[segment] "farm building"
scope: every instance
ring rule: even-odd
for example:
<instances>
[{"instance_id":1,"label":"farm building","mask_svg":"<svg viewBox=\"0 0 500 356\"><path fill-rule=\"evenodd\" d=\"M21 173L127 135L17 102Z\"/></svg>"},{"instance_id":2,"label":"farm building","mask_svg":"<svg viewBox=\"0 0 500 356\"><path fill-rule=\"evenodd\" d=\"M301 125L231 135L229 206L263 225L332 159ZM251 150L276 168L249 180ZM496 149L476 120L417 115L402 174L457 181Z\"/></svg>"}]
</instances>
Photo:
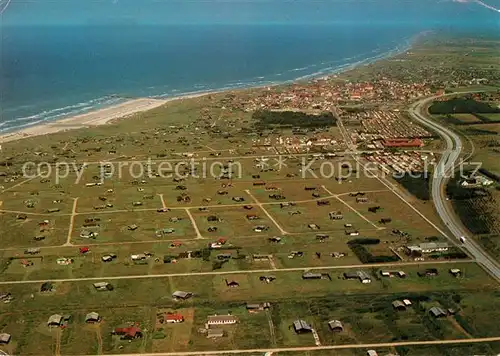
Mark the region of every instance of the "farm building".
<instances>
[{"instance_id":1,"label":"farm building","mask_svg":"<svg viewBox=\"0 0 500 356\"><path fill-rule=\"evenodd\" d=\"M50 327L58 327L62 325L63 321L63 316L58 314L54 314L49 317L47 324Z\"/></svg>"},{"instance_id":2,"label":"farm building","mask_svg":"<svg viewBox=\"0 0 500 356\"><path fill-rule=\"evenodd\" d=\"M208 316L207 323L209 325L225 325L236 324L238 320L239 319L235 316L229 314L227 315L216 315Z\"/></svg>"},{"instance_id":3,"label":"farm building","mask_svg":"<svg viewBox=\"0 0 500 356\"><path fill-rule=\"evenodd\" d=\"M453 268L449 270L449 273L453 276L457 278L461 276L462 274L461 270L456 268Z\"/></svg>"},{"instance_id":4,"label":"farm building","mask_svg":"<svg viewBox=\"0 0 500 356\"><path fill-rule=\"evenodd\" d=\"M328 325L331 331L336 332L341 332L343 331L343 327L342 323L338 320L333 320L328 322Z\"/></svg>"},{"instance_id":5,"label":"farm building","mask_svg":"<svg viewBox=\"0 0 500 356\"><path fill-rule=\"evenodd\" d=\"M100 322L100 317L98 313L95 312L91 312L86 315L85 320L86 323L96 323Z\"/></svg>"},{"instance_id":6,"label":"farm building","mask_svg":"<svg viewBox=\"0 0 500 356\"><path fill-rule=\"evenodd\" d=\"M293 322L293 327L296 333L300 334L303 333L308 333L312 332L312 328L306 321L302 320L297 320Z\"/></svg>"}]
</instances>

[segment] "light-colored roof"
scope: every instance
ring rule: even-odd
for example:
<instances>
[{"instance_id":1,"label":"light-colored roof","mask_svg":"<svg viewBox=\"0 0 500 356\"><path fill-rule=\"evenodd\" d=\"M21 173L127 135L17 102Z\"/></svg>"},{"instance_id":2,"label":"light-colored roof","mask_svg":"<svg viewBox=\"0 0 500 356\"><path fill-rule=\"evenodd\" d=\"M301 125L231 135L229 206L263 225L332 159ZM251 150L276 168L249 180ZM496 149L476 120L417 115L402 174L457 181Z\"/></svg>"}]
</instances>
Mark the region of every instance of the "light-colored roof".
<instances>
[{"instance_id":1,"label":"light-colored roof","mask_svg":"<svg viewBox=\"0 0 500 356\"><path fill-rule=\"evenodd\" d=\"M210 322L225 321L237 321L238 319L236 316L232 315L212 315L207 317L209 324Z\"/></svg>"},{"instance_id":2,"label":"light-colored roof","mask_svg":"<svg viewBox=\"0 0 500 356\"><path fill-rule=\"evenodd\" d=\"M97 282L92 285L96 288L105 287L110 283L106 282Z\"/></svg>"},{"instance_id":3,"label":"light-colored roof","mask_svg":"<svg viewBox=\"0 0 500 356\"><path fill-rule=\"evenodd\" d=\"M62 316L58 314L53 314L55 315L51 315L48 320L48 324L61 324L63 317Z\"/></svg>"},{"instance_id":4,"label":"light-colored roof","mask_svg":"<svg viewBox=\"0 0 500 356\"><path fill-rule=\"evenodd\" d=\"M88 320L99 320L99 314L96 312L91 312L87 314L85 318L86 322Z\"/></svg>"},{"instance_id":5,"label":"light-colored roof","mask_svg":"<svg viewBox=\"0 0 500 356\"><path fill-rule=\"evenodd\" d=\"M437 242L431 242L427 243L423 243L419 244L419 247L424 250L430 249L447 248L449 247L448 243L444 242L441 243Z\"/></svg>"},{"instance_id":6,"label":"light-colored roof","mask_svg":"<svg viewBox=\"0 0 500 356\"><path fill-rule=\"evenodd\" d=\"M338 328L344 329L343 328L343 327L342 323L338 320L332 320L328 322L328 326L329 325L331 329Z\"/></svg>"},{"instance_id":7,"label":"light-colored roof","mask_svg":"<svg viewBox=\"0 0 500 356\"><path fill-rule=\"evenodd\" d=\"M8 343L10 341L11 337L11 335L7 333L0 333L0 341L6 343Z\"/></svg>"},{"instance_id":8,"label":"light-colored roof","mask_svg":"<svg viewBox=\"0 0 500 356\"><path fill-rule=\"evenodd\" d=\"M393 307L396 308L401 307L405 307L405 305L402 301L398 300L396 300L392 302Z\"/></svg>"},{"instance_id":9,"label":"light-colored roof","mask_svg":"<svg viewBox=\"0 0 500 356\"><path fill-rule=\"evenodd\" d=\"M176 291L171 295L174 297L181 298L185 298L191 295L191 293L183 291Z\"/></svg>"}]
</instances>

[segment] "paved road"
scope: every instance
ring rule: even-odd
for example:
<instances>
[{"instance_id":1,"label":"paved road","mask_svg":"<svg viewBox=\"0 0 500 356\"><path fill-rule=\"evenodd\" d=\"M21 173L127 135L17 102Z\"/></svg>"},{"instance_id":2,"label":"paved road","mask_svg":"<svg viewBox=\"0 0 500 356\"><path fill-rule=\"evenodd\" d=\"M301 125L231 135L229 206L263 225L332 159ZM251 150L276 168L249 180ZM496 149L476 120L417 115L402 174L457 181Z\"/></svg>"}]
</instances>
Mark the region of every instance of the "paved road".
<instances>
[{"instance_id":1,"label":"paved road","mask_svg":"<svg viewBox=\"0 0 500 356\"><path fill-rule=\"evenodd\" d=\"M445 193L445 189L447 178L451 173L458 162L463 147L460 136L448 128L440 125L422 114L422 109L426 104L441 96L436 96L421 100L410 107L409 112L412 118L418 121L437 133L446 141L446 149L443 154L432 179L432 198L438 213L452 234L454 239L460 240L461 236L465 237L465 242L461 245L494 277L500 281L500 265L480 247L469 235L468 231L466 231L446 202ZM459 93L450 93L442 96L451 96ZM472 91L466 93L474 93Z\"/></svg>"},{"instance_id":2,"label":"paved road","mask_svg":"<svg viewBox=\"0 0 500 356\"><path fill-rule=\"evenodd\" d=\"M363 269L389 267L394 267L428 265L468 263L474 262L472 260L467 259L463 260L426 261L416 262L398 262L386 263L364 264L346 265L324 266L295 267L291 268L247 270L215 271L199 272L174 273L160 274L130 275L114 276L90 277L59 279L28 280L0 281L0 285L25 284L39 284L48 281L55 282L102 281L130 279L145 279L154 278L177 277L202 276L209 275L244 274L266 273L289 272L296 272L312 270L330 270Z\"/></svg>"},{"instance_id":3,"label":"paved road","mask_svg":"<svg viewBox=\"0 0 500 356\"><path fill-rule=\"evenodd\" d=\"M380 343L364 344L352 344L330 345L303 347L289 347L264 349L247 349L216 351L201 351L179 352L142 353L140 354L123 354L120 356L191 356L214 355L261 353L263 354L267 352L277 353L280 352L296 352L345 349L370 349L387 348L399 346L412 346L435 345L466 344L489 342L495 342L500 341L500 337L491 337L487 338L460 339L444 340L414 341Z\"/></svg>"}]
</instances>

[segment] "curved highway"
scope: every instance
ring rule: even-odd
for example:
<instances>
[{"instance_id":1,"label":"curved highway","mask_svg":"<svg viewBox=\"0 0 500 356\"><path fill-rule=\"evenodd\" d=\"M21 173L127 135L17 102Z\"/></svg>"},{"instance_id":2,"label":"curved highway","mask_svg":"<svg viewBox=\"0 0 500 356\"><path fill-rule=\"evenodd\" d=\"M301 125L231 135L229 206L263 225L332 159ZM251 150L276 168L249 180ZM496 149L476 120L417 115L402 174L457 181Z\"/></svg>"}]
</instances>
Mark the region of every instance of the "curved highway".
<instances>
[{"instance_id":1,"label":"curved highway","mask_svg":"<svg viewBox=\"0 0 500 356\"><path fill-rule=\"evenodd\" d=\"M463 147L460 137L454 132L448 128L440 125L431 119L422 114L422 109L426 104L435 99L444 96L452 96L458 94L474 93L479 91L469 91L471 92L453 93L431 97L421 100L411 105L408 111L411 117L415 120L426 126L441 136L446 141L446 149L443 153L432 178L432 200L440 217L454 237L446 236L449 239L460 242L463 247L495 278L500 282L500 265L490 256L469 236L469 232L464 229L461 222L457 221L456 217L454 213L446 202L445 193L445 188L447 179L451 173L453 173L460 156Z\"/></svg>"}]
</instances>

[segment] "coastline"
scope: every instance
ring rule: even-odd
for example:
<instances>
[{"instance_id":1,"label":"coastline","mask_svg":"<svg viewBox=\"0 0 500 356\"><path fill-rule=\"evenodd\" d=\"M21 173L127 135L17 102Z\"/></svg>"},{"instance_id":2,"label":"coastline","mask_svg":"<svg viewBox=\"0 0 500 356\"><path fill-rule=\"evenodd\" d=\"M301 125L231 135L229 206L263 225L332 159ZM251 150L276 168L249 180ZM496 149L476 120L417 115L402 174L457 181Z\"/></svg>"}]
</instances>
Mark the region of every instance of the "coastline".
<instances>
[{"instance_id":1,"label":"coastline","mask_svg":"<svg viewBox=\"0 0 500 356\"><path fill-rule=\"evenodd\" d=\"M154 109L164 105L172 101L194 98L217 93L249 89L256 89L312 80L319 78L327 78L333 76L337 76L342 73L349 71L361 66L365 66L378 61L388 59L410 50L415 42L421 37L427 35L427 30L414 35L410 40L408 38L405 45L399 45L391 50L381 54L352 63L333 68L327 73L323 72L314 73L296 78L292 80L255 86L227 88L188 93L168 98L148 97L132 99L118 104L70 117L58 120L43 123L2 134L0 134L0 144L19 140L29 138L77 129L93 127L108 124L117 119L124 119L136 114Z\"/></svg>"}]
</instances>

